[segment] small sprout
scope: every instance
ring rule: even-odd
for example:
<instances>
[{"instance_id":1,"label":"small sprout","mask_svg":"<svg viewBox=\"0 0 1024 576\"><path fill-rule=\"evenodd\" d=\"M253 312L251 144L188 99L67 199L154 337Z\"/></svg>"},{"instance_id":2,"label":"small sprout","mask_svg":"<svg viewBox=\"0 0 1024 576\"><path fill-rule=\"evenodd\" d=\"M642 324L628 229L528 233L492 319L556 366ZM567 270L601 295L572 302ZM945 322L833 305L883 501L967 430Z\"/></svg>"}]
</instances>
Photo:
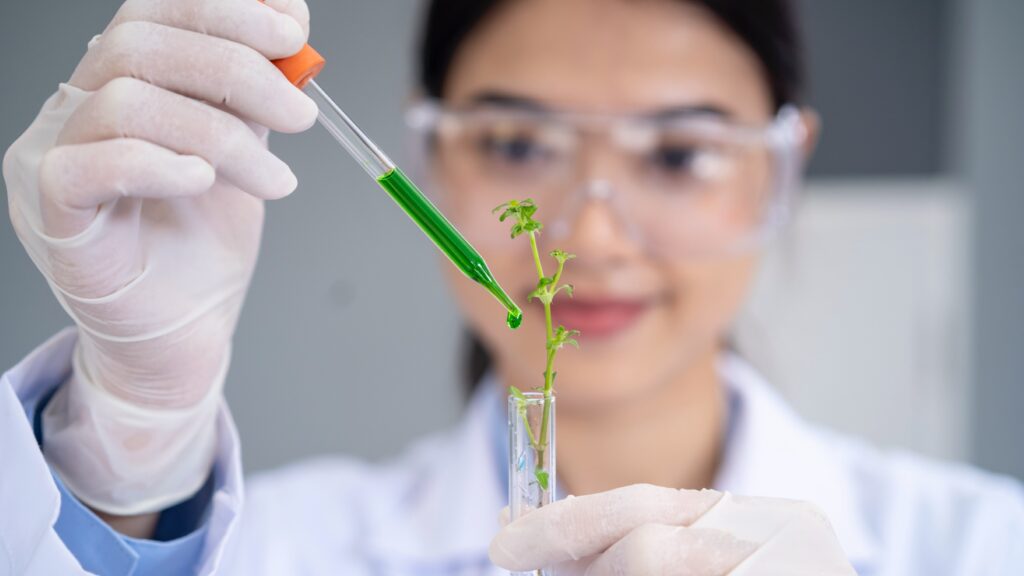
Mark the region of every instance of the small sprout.
<instances>
[{"instance_id":1,"label":"small sprout","mask_svg":"<svg viewBox=\"0 0 1024 576\"><path fill-rule=\"evenodd\" d=\"M524 233L539 233L542 228L542 224L534 219L532 215L536 213L537 209L532 199L526 199L519 201L513 200L503 204L495 208L491 213L497 213L500 211L499 221L502 222L514 216L515 222L511 229L511 238L515 238Z\"/></svg>"},{"instance_id":2,"label":"small sprout","mask_svg":"<svg viewBox=\"0 0 1024 576\"><path fill-rule=\"evenodd\" d=\"M554 295L561 291L565 291L570 298L573 297L574 290L573 285L569 284L563 284L558 287L554 292Z\"/></svg>"},{"instance_id":3,"label":"small sprout","mask_svg":"<svg viewBox=\"0 0 1024 576\"><path fill-rule=\"evenodd\" d=\"M568 330L563 326L559 326L555 331L553 336L548 342L548 348L547 346L548 351L561 349L565 345L571 345L578 348L578 343L574 337L579 335L579 330Z\"/></svg>"},{"instance_id":4,"label":"small sprout","mask_svg":"<svg viewBox=\"0 0 1024 576\"><path fill-rule=\"evenodd\" d=\"M563 326L553 327L551 319L551 305L556 295L563 291L571 298L574 292L572 284L559 284L566 261L576 257L562 250L552 250L549 254L557 265L555 273L550 276L545 275L537 244L537 236L542 229L542 224L533 217L538 209L532 199L509 201L495 208L492 212L499 213L499 222L512 221L510 234L513 239L524 234L528 236L538 277L537 286L528 295L529 300L537 299L543 304L545 312L545 323L547 362L544 373L544 386L536 388L544 396L544 408L539 430L536 436L527 418L526 397L520 390L510 386L509 392L516 400L518 414L524 425L537 460L537 467L534 474L541 489L546 492L549 488L550 473L543 468L543 455L547 449L547 435L554 382L557 374L553 367L556 352L566 345L578 347L576 337L580 333L576 330L569 330Z\"/></svg>"},{"instance_id":5,"label":"small sprout","mask_svg":"<svg viewBox=\"0 0 1024 576\"><path fill-rule=\"evenodd\" d=\"M575 254L568 253L561 250L556 249L549 253L559 264L563 264L567 261L576 257Z\"/></svg>"},{"instance_id":6,"label":"small sprout","mask_svg":"<svg viewBox=\"0 0 1024 576\"><path fill-rule=\"evenodd\" d=\"M535 298L539 299L542 303L549 304L550 300L545 297L549 295L553 296L553 294L549 288L554 281L553 278L544 276L540 278L535 289L528 294L528 301L531 301Z\"/></svg>"},{"instance_id":7,"label":"small sprout","mask_svg":"<svg viewBox=\"0 0 1024 576\"><path fill-rule=\"evenodd\" d=\"M499 222L503 222L509 217L521 213L524 207L533 206L533 202L532 199L526 199L521 201L517 200L512 200L502 204L493 209L491 213L497 213L501 210L501 214L499 217Z\"/></svg>"}]
</instances>

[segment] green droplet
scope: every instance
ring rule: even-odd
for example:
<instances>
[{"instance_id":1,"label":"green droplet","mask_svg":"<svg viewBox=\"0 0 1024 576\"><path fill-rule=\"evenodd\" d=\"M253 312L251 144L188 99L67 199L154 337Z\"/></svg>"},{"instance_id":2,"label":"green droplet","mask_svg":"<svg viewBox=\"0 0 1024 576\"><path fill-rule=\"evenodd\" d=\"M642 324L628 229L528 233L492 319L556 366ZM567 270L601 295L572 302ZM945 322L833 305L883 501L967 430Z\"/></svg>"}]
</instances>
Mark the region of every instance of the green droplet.
<instances>
[{"instance_id":1,"label":"green droplet","mask_svg":"<svg viewBox=\"0 0 1024 576\"><path fill-rule=\"evenodd\" d=\"M516 314L510 311L507 316L506 322L510 329L517 329L521 325L522 319L522 314Z\"/></svg>"}]
</instances>

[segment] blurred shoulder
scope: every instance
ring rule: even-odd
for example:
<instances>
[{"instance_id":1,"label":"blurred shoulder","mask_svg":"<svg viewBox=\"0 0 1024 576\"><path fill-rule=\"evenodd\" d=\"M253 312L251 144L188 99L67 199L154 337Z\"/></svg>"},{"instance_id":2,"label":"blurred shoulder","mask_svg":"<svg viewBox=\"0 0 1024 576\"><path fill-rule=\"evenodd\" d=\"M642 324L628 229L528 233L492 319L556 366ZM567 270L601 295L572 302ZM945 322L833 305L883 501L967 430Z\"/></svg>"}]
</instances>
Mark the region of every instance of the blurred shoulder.
<instances>
[{"instance_id":1,"label":"blurred shoulder","mask_svg":"<svg viewBox=\"0 0 1024 576\"><path fill-rule=\"evenodd\" d=\"M850 477L863 521L883 547L882 553L889 558L889 563L929 569L934 573L967 574L1024 574L1024 485L1011 477L995 474L964 464L940 461L904 451L879 449L861 441L830 432L820 432L822 439L837 455Z\"/></svg>"},{"instance_id":2,"label":"blurred shoulder","mask_svg":"<svg viewBox=\"0 0 1024 576\"><path fill-rule=\"evenodd\" d=\"M346 456L324 456L304 460L275 469L258 473L246 479L245 498L240 529L240 546L244 551L243 572L250 567L259 571L275 565L293 570L296 565L311 573L318 573L322 566L353 574L363 573L368 560L356 544L376 530L382 519L392 516L417 495L417 488L433 475L434 456L451 443L450 432L433 434L416 443L396 457L382 462L375 462Z\"/></svg>"},{"instance_id":3,"label":"blurred shoulder","mask_svg":"<svg viewBox=\"0 0 1024 576\"><path fill-rule=\"evenodd\" d=\"M420 484L431 476L437 455L453 443L451 430L432 434L412 444L395 457L380 461L373 461L344 456L321 456L299 461L276 469L260 472L247 479L246 498L246 513L300 516L305 523L312 517L328 517L343 510L343 516L351 517L354 511L388 505L409 495Z\"/></svg>"}]
</instances>

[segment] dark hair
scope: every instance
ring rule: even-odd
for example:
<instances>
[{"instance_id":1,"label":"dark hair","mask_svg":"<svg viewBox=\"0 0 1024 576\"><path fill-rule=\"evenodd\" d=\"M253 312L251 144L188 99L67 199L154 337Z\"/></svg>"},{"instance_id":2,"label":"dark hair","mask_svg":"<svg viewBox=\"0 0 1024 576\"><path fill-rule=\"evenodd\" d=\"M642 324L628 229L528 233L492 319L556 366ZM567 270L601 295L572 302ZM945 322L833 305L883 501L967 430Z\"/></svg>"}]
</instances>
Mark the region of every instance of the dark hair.
<instances>
[{"instance_id":1,"label":"dark hair","mask_svg":"<svg viewBox=\"0 0 1024 576\"><path fill-rule=\"evenodd\" d=\"M805 86L803 49L793 0L678 0L697 4L709 10L751 48L762 64L776 109L786 103L802 103ZM460 46L485 18L507 0L431 0L426 12L419 56L419 83L424 95L441 99L452 62ZM475 334L467 331L465 348L464 381L467 392L471 392L492 363L490 354Z\"/></svg>"}]
</instances>

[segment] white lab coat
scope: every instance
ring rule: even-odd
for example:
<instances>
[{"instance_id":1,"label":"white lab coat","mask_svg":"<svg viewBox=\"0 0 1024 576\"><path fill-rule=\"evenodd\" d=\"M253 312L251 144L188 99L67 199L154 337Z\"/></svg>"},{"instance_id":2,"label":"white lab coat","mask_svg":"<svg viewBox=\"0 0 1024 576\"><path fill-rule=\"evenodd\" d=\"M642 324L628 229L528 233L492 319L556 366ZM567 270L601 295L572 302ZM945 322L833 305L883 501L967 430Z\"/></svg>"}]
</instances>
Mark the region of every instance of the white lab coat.
<instances>
[{"instance_id":1,"label":"white lab coat","mask_svg":"<svg viewBox=\"0 0 1024 576\"><path fill-rule=\"evenodd\" d=\"M502 413L496 407L498 386L492 384L476 396L459 426L418 443L403 456L384 466L329 456L250 479L243 493L238 437L226 406L220 416L215 491L200 574L238 575L323 574L413 574L417 575L502 574L487 561L486 548L497 527L497 511L505 504L493 430ZM849 558L861 576L1024 575L1024 492L1018 483L961 466L936 463L907 454L886 453L804 423L757 374L737 358L724 358L720 367L732 404L730 431L716 488L736 493L796 498L816 502L828 515ZM0 574L84 574L52 528L59 505L58 492L33 436L23 403L42 396L68 373L75 333L68 329L41 347L0 379Z\"/></svg>"}]
</instances>

